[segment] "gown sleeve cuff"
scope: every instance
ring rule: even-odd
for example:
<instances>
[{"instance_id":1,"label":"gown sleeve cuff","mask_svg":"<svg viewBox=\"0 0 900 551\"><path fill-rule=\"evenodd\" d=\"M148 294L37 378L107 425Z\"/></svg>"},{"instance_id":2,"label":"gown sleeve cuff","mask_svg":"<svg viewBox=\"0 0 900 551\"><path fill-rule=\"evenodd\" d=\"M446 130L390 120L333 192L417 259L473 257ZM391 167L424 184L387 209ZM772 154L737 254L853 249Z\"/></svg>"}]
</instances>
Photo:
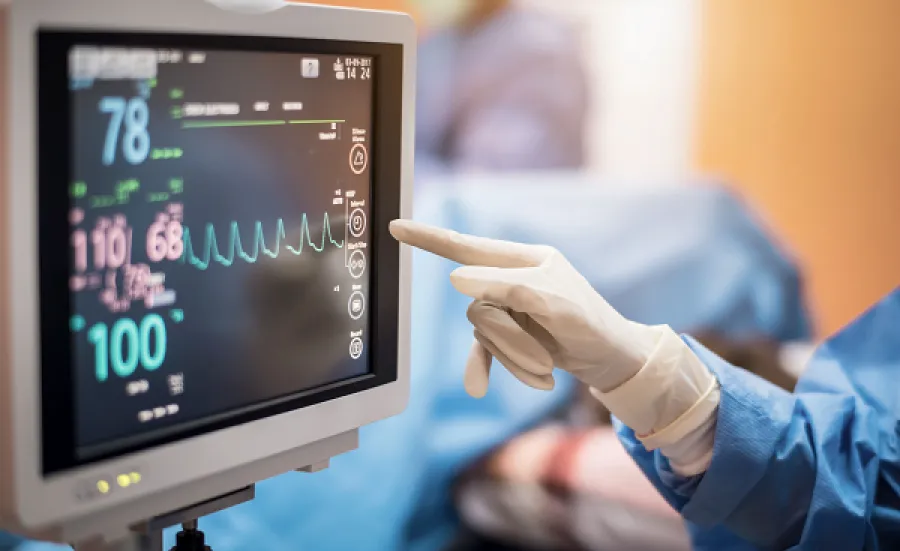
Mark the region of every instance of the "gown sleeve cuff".
<instances>
[{"instance_id":1,"label":"gown sleeve cuff","mask_svg":"<svg viewBox=\"0 0 900 551\"><path fill-rule=\"evenodd\" d=\"M634 431L649 451L677 444L704 426L715 413L719 398L718 382L711 372L684 341L668 327L663 327L657 347L641 370L631 379L609 392L604 393L594 389L590 390L615 416Z\"/></svg>"},{"instance_id":2,"label":"gown sleeve cuff","mask_svg":"<svg viewBox=\"0 0 900 551\"><path fill-rule=\"evenodd\" d=\"M711 431L713 435L713 448L708 467L701 475L686 476L677 472L671 459L665 455L666 448L649 451L642 440L621 418L613 418L620 440L641 469L671 505L681 512L686 519L700 526L709 527L723 524L742 502L763 476L771 461L780 437L793 412L791 394L743 370L732 366L689 337L684 337L683 341L694 353L717 381L720 399Z\"/></svg>"},{"instance_id":3,"label":"gown sleeve cuff","mask_svg":"<svg viewBox=\"0 0 900 551\"><path fill-rule=\"evenodd\" d=\"M772 459L777 442L792 414L793 399L789 393L741 369L732 366L689 337L683 339L715 376L719 384L721 397L716 419L713 454L708 468L701 478L692 480L692 495L681 511L685 518L699 525L708 527L723 523L764 474ZM684 482L685 478L659 473L670 484L677 481Z\"/></svg>"}]
</instances>

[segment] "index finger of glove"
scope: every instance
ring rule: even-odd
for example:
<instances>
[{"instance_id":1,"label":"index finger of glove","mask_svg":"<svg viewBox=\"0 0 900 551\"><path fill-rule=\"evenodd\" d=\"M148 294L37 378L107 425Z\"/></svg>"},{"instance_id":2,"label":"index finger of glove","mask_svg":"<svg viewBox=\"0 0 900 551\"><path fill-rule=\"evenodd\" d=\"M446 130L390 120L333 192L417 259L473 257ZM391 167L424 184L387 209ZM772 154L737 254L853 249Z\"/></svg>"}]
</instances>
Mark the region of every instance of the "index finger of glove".
<instances>
[{"instance_id":1,"label":"index finger of glove","mask_svg":"<svg viewBox=\"0 0 900 551\"><path fill-rule=\"evenodd\" d=\"M518 268L539 266L548 255L545 247L496 240L468 235L408 220L395 220L390 225L391 233L398 241L467 266L487 266L499 268Z\"/></svg>"}]
</instances>

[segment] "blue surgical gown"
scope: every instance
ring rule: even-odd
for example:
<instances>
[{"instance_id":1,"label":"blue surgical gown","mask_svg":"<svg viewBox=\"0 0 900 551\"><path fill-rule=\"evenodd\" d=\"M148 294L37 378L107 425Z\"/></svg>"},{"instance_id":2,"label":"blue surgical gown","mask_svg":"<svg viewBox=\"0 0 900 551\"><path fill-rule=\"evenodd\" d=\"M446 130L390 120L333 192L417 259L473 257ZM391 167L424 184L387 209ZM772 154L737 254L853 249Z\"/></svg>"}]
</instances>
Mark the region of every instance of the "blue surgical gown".
<instances>
[{"instance_id":1,"label":"blue surgical gown","mask_svg":"<svg viewBox=\"0 0 900 551\"><path fill-rule=\"evenodd\" d=\"M659 491L688 520L697 550L795 549L799 550L876 551L900 549L900 296L900 287L821 347L792 395L744 371L732 367L689 338L684 338L717 377L722 389L712 464L703 476L685 479L674 474L660 452L647 452L629 429L616 425L623 443Z\"/></svg>"}]
</instances>

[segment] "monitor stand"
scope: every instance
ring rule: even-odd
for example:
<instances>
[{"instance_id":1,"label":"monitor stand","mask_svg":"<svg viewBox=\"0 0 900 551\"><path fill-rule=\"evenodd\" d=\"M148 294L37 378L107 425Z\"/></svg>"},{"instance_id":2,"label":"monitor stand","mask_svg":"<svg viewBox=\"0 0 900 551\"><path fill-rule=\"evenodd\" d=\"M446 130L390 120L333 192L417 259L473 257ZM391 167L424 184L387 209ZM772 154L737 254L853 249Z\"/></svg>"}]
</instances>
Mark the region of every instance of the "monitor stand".
<instances>
[{"instance_id":1,"label":"monitor stand","mask_svg":"<svg viewBox=\"0 0 900 551\"><path fill-rule=\"evenodd\" d=\"M182 530L176 535L176 544L171 551L212 551L210 547L205 544L205 536L203 532L198 529L198 520L193 520L182 524Z\"/></svg>"},{"instance_id":2,"label":"monitor stand","mask_svg":"<svg viewBox=\"0 0 900 551\"><path fill-rule=\"evenodd\" d=\"M131 535L124 540L114 543L94 544L75 547L76 551L212 551L206 543L204 533L198 529L198 519L250 501L255 498L255 484L238 491L169 513L144 522L134 527ZM182 529L177 536L177 545L170 550L163 548L163 530L169 527L181 525Z\"/></svg>"}]
</instances>

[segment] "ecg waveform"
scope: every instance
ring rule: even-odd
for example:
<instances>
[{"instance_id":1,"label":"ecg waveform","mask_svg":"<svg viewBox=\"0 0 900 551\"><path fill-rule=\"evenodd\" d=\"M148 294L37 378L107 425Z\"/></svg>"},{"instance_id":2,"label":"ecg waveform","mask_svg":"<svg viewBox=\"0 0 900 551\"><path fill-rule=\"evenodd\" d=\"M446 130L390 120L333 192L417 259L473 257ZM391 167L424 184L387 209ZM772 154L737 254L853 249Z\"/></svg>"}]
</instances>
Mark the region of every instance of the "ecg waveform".
<instances>
[{"instance_id":1,"label":"ecg waveform","mask_svg":"<svg viewBox=\"0 0 900 551\"><path fill-rule=\"evenodd\" d=\"M199 257L195 254L189 229L185 227L183 236L184 252L181 258L181 263L188 263L200 270L206 271L214 261L226 267L232 266L238 258L252 264L258 262L262 255L273 259L278 258L284 250L297 256L302 255L307 245L316 252L323 252L329 242L338 249L344 248L344 242L335 240L332 233L329 216L326 212L324 219L322 238L320 244L313 243L307 215L303 215L299 246L294 247L286 242L287 238L284 219L278 219L274 249L266 246L263 223L258 220L255 224L255 233L252 252L246 252L242 246L238 222L231 222L230 227L227 254L223 255L219 249L214 224L206 224L204 253Z\"/></svg>"}]
</instances>

